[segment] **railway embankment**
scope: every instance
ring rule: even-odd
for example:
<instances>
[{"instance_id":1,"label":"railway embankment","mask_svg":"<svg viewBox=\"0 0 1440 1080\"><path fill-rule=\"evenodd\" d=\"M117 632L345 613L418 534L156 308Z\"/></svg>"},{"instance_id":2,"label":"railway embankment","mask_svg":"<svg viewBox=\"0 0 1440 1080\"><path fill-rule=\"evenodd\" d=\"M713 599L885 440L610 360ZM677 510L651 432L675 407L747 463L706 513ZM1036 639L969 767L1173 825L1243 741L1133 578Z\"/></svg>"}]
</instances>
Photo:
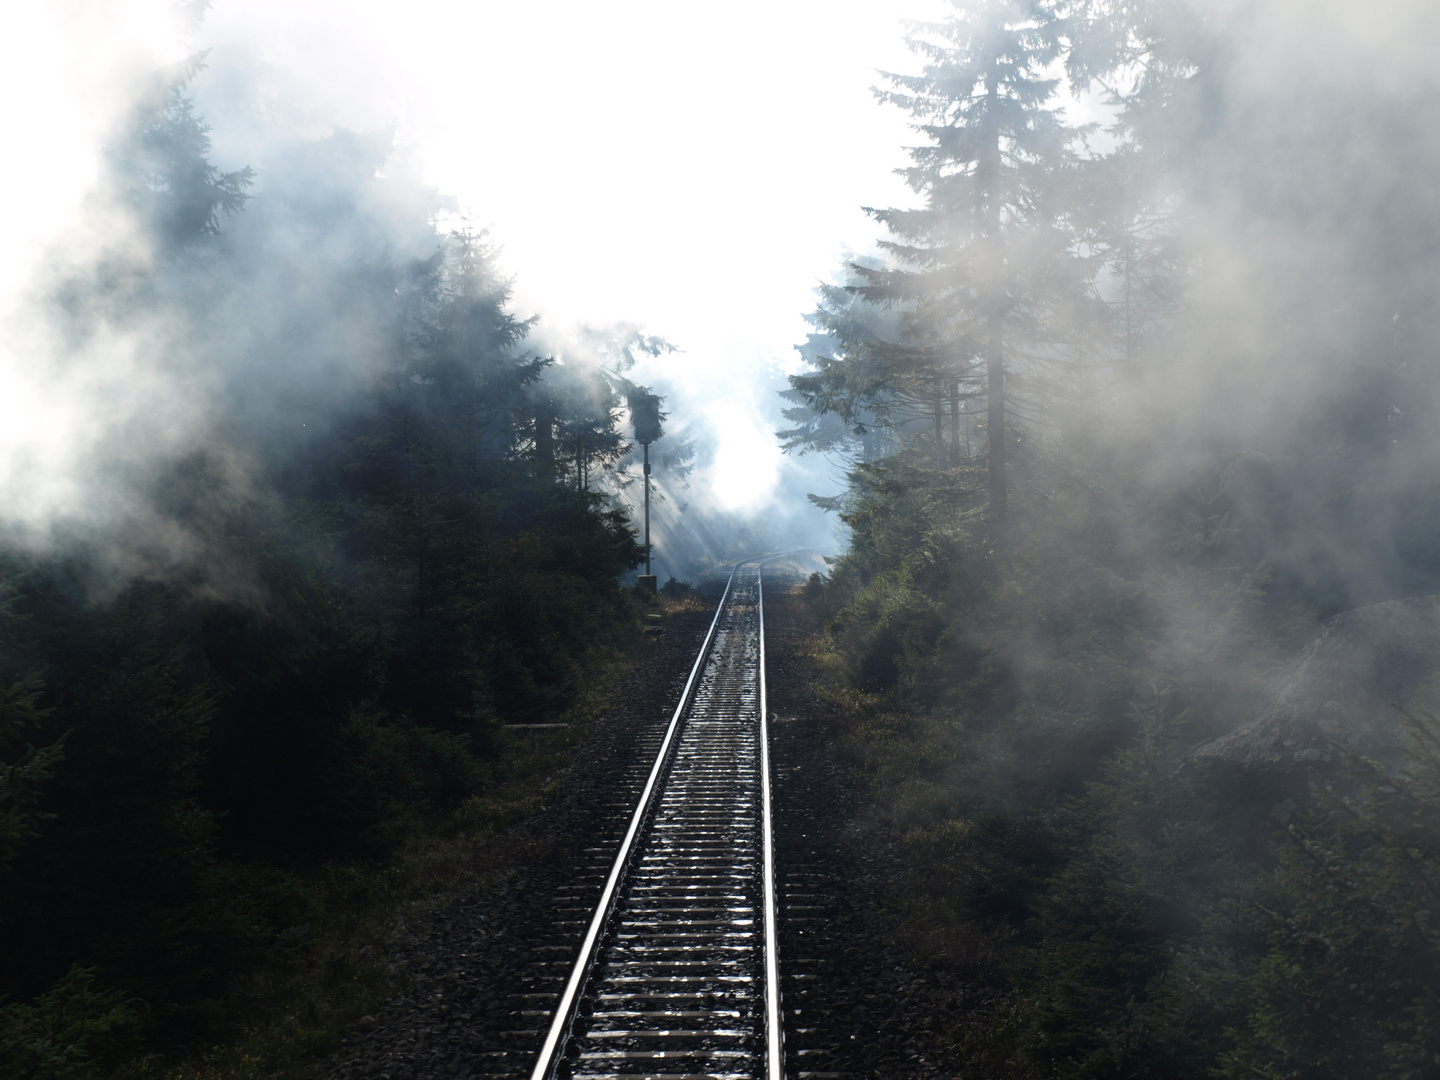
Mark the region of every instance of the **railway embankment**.
<instances>
[{"instance_id":1,"label":"railway embankment","mask_svg":"<svg viewBox=\"0 0 1440 1080\"><path fill-rule=\"evenodd\" d=\"M781 883L781 958L790 1076L893 1078L955 1077L962 1074L962 1045L956 1036L988 1001L987 988L916 958L924 953L903 932L903 897L911 890L914 865L896 831L884 822L858 760L844 753L837 738L844 724L832 697L821 692L812 655L813 621L800 616L794 594L767 584L766 616L775 811L775 859Z\"/></svg>"},{"instance_id":2,"label":"railway embankment","mask_svg":"<svg viewBox=\"0 0 1440 1080\"><path fill-rule=\"evenodd\" d=\"M346 1040L326 1071L333 1080L420 1080L433 1077L527 1077L549 1024L552 1003L574 960L594 903L712 615L707 607L671 617L640 665L616 681L608 710L588 724L571 770L554 789L544 809L508 830L509 864L497 881L463 900L394 926L389 961L394 996ZM983 990L917 962L915 949L895 933L909 871L902 840L878 816L866 779L838 747L833 703L816 689L807 628L795 616L785 581L767 582L766 607L775 848L787 1077L951 1077L961 1072L955 1033L983 999Z\"/></svg>"},{"instance_id":3,"label":"railway embankment","mask_svg":"<svg viewBox=\"0 0 1440 1080\"><path fill-rule=\"evenodd\" d=\"M572 963L574 947L554 925L583 914L598 891L597 868L612 859L621 825L653 757L658 735L669 717L713 612L704 606L669 617L665 634L652 636L645 656L610 687L610 706L588 723L570 767L540 811L513 826L505 836L508 858L498 881L467 898L394 926L390 943L391 999L346 1039L325 1073L337 1080L366 1076L394 1080L509 1073L526 1075L548 1019L544 1005L526 996L538 975Z\"/></svg>"}]
</instances>

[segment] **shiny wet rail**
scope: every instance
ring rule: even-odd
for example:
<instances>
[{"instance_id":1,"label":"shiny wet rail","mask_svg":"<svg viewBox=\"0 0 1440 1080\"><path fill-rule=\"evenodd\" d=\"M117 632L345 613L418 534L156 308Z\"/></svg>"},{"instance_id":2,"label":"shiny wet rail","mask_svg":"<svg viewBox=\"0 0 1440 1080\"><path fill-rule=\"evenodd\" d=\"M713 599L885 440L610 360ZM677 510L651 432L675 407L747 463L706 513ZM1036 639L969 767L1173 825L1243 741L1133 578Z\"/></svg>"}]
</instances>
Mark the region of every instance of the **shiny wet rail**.
<instances>
[{"instance_id":1,"label":"shiny wet rail","mask_svg":"<svg viewBox=\"0 0 1440 1080\"><path fill-rule=\"evenodd\" d=\"M784 1067L779 990L764 651L762 559L736 566L668 727L552 1018L531 1080L586 1077L625 1080L782 1080Z\"/></svg>"}]
</instances>

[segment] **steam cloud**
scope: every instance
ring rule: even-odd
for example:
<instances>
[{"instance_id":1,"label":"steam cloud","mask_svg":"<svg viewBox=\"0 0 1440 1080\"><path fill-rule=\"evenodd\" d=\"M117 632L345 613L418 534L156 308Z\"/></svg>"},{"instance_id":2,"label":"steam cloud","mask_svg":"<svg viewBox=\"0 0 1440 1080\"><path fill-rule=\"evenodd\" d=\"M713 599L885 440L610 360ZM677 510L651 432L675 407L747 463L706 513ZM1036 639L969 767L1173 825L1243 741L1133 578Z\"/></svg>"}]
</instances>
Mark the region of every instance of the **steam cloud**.
<instances>
[{"instance_id":1,"label":"steam cloud","mask_svg":"<svg viewBox=\"0 0 1440 1080\"><path fill-rule=\"evenodd\" d=\"M285 78L255 57L231 49L184 88L218 141L212 158L221 172L253 166L255 178L243 210L218 213L219 235L179 253L162 251L115 155L157 92L157 74L185 61L194 13L155 5L50 12L41 35L68 59L53 81L71 97L71 115L49 115L52 127L34 130L28 156L39 158L64 135L89 156L64 163L65 190L25 238L25 257L6 268L0 336L0 381L8 407L0 442L0 515L11 539L35 548L83 543L123 574L157 574L200 557L206 541L176 526L164 509L165 469L199 451L217 462L233 497L254 497L255 459L283 444L316 437L370 384L391 347L398 302L386 276L432 257L448 228L466 225L458 204L428 187L392 129L361 133L332 128L323 117L289 107L274 87ZM654 534L661 574L692 575L750 545L831 544L831 525L796 498L814 481L802 470L784 469L784 485L764 503L730 511L702 484L660 462ZM672 447L694 447L697 478L708 473L721 438L686 378L684 365L658 358L634 373L667 395ZM540 322L521 348L572 367L603 363L581 331ZM753 397L758 409L777 414L773 391L784 377L772 369ZM609 484L623 503L638 489L627 466Z\"/></svg>"}]
</instances>

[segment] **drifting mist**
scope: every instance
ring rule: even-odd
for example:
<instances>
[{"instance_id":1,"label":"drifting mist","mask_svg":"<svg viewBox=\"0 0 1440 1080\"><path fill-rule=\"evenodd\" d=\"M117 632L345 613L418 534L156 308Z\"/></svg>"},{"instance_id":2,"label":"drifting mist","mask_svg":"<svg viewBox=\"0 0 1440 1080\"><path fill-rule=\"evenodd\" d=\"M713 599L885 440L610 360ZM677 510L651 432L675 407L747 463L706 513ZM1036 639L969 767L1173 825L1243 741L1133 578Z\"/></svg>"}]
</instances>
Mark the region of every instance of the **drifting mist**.
<instances>
[{"instance_id":1,"label":"drifting mist","mask_svg":"<svg viewBox=\"0 0 1440 1080\"><path fill-rule=\"evenodd\" d=\"M112 558L157 567L190 544L155 506L153 480L172 462L201 447L226 456L244 483L256 482L256 454L327 428L381 377L404 300L396 281L442 248L449 232L491 219L490 211L437 191L421 175L423 154L392 124L359 133L337 126L294 74L255 50L247 26L233 26L220 16L157 9L155 20L118 35L97 19L53 16L47 38L65 35L68 62L89 69L86 126L70 133L90 156L88 186L55 205L73 216L63 227L36 221L4 294L7 397L13 406L3 469L8 526L25 544L47 546L63 535L112 549ZM798 498L816 479L782 460L768 435L780 417L774 391L783 386L784 363L740 353L716 365L708 342L676 339L673 349L609 371L650 384L666 395L673 442L661 445L655 537L663 574L692 575L754 543L832 546L832 525ZM215 146L204 166L233 181L230 201L204 208L198 233L146 219L145 188L169 188L161 147L133 148L157 113L183 100L195 124L190 136ZM544 311L515 350L555 359L549 378L613 364L596 340L637 334L624 307L606 313L614 324L558 313L533 283L511 279L518 318ZM627 457L596 474L595 481L624 502L633 488L634 465ZM382 97L335 113L364 122L385 114ZM116 536L129 532L149 554L116 550ZM493 169L525 170L497 146ZM768 355L784 357L785 343L775 342ZM499 249L497 272L510 261Z\"/></svg>"},{"instance_id":2,"label":"drifting mist","mask_svg":"<svg viewBox=\"0 0 1440 1080\"><path fill-rule=\"evenodd\" d=\"M791 379L786 446L846 462L851 483L828 503L852 528L850 548L806 592L824 633L819 662L849 693L846 728L925 881L902 917L944 969L997 992L1001 1003L973 1020L974 1060L1004 1076L1427 1076L1437 1058L1429 1027L1440 946L1424 915L1436 873L1435 595L1440 587L1436 412L1440 373L1440 207L1437 196L1440 17L1430 5L1160 3L976 3L911 29L920 67L884 77L879 95L915 124L906 179L920 204L876 208L880 253L852 261L813 314L806 370Z\"/></svg>"},{"instance_id":3,"label":"drifting mist","mask_svg":"<svg viewBox=\"0 0 1440 1080\"><path fill-rule=\"evenodd\" d=\"M816 738L841 742L909 863L892 905L895 935L947 983L964 1052L999 1076L1433 1077L1440 1050L1440 940L1429 916L1440 879L1440 481L1440 13L1418 3L987 0L929 5L903 39L884 6L811 4L676 16L673 5L562 8L559 29L457 9L434 18L313 6L294 24L277 9L156 5L146 19L103 7L31 18L55 131L27 119L27 147L57 146L54 185L18 189L0 284L0 870L0 955L0 1034L30 1054L34 1016L84 1015L112 1064L139 1048L217 1040L237 984L305 952L333 859L384 860L426 829L507 829L515 732L580 722L601 683L657 639L636 589L641 482L626 401L646 390L664 397L665 437L652 446L657 575L696 579L756 550L826 549L834 558L788 598L799 699L824 704ZM542 806L549 776L512 804ZM666 603L698 611L678 584Z\"/></svg>"}]
</instances>

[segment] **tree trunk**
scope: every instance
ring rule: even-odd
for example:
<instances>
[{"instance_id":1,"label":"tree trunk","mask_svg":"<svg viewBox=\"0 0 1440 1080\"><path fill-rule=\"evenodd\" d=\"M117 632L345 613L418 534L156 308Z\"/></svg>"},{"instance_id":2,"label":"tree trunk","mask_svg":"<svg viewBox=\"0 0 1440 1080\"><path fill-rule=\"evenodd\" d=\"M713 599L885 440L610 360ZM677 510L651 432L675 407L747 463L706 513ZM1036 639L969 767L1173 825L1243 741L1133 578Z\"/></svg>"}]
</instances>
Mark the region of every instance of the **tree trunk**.
<instances>
[{"instance_id":1,"label":"tree trunk","mask_svg":"<svg viewBox=\"0 0 1440 1080\"><path fill-rule=\"evenodd\" d=\"M1001 154L996 80L992 75L987 81L987 132L981 165L985 172L986 222L989 234L990 264L987 268L987 338L986 359L987 371L988 499L992 517L999 521L1004 519L1007 505L1005 374L1003 344L1006 292L1003 277L1005 270L1001 237Z\"/></svg>"},{"instance_id":2,"label":"tree trunk","mask_svg":"<svg viewBox=\"0 0 1440 1080\"><path fill-rule=\"evenodd\" d=\"M991 305L988 320L987 370L988 432L988 497L992 515L998 520L1004 520L1007 501L1005 394L1005 373L1003 349L1003 330L1004 312L1000 302L994 301Z\"/></svg>"},{"instance_id":3,"label":"tree trunk","mask_svg":"<svg viewBox=\"0 0 1440 1080\"><path fill-rule=\"evenodd\" d=\"M536 401L534 427L534 452L539 469L548 475L553 475L555 468L554 433L554 419L549 407L549 403L542 398Z\"/></svg>"},{"instance_id":4,"label":"tree trunk","mask_svg":"<svg viewBox=\"0 0 1440 1080\"><path fill-rule=\"evenodd\" d=\"M961 459L960 448L960 428L961 424L960 401L960 385L958 379L952 379L950 386L950 455L952 462L958 463Z\"/></svg>"},{"instance_id":5,"label":"tree trunk","mask_svg":"<svg viewBox=\"0 0 1440 1080\"><path fill-rule=\"evenodd\" d=\"M1125 359L1127 371L1133 370L1134 348L1132 314L1132 265L1134 244L1132 237L1127 237L1124 260L1124 321Z\"/></svg>"},{"instance_id":6,"label":"tree trunk","mask_svg":"<svg viewBox=\"0 0 1440 1080\"><path fill-rule=\"evenodd\" d=\"M944 405L943 385L937 377L933 402L934 454L934 462L937 468L943 466L945 462L943 425Z\"/></svg>"}]
</instances>

